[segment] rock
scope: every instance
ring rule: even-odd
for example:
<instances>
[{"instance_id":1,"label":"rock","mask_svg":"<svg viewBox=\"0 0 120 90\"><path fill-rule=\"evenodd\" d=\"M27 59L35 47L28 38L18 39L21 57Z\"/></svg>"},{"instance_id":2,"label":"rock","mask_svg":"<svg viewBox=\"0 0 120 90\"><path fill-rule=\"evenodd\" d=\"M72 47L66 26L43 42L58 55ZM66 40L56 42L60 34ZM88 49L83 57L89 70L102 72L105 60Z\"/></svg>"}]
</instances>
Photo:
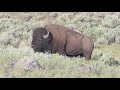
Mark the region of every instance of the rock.
<instances>
[{"instance_id":1,"label":"rock","mask_svg":"<svg viewBox=\"0 0 120 90\"><path fill-rule=\"evenodd\" d=\"M31 70L36 69L40 69L41 67L38 62L34 59L29 57L24 57L24 58L16 61L15 59L11 64L11 66L17 69Z\"/></svg>"}]
</instances>

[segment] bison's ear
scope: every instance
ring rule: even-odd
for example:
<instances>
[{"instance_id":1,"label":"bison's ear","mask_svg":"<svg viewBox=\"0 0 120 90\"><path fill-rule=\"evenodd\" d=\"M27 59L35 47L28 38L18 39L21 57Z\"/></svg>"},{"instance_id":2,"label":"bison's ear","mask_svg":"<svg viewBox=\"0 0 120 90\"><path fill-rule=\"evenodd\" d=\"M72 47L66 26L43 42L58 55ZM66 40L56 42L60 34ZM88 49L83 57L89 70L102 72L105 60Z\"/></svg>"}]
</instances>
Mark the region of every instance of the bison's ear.
<instances>
[{"instance_id":1,"label":"bison's ear","mask_svg":"<svg viewBox=\"0 0 120 90\"><path fill-rule=\"evenodd\" d=\"M49 37L50 33L49 32L45 35L43 35L44 40L45 39Z\"/></svg>"}]
</instances>

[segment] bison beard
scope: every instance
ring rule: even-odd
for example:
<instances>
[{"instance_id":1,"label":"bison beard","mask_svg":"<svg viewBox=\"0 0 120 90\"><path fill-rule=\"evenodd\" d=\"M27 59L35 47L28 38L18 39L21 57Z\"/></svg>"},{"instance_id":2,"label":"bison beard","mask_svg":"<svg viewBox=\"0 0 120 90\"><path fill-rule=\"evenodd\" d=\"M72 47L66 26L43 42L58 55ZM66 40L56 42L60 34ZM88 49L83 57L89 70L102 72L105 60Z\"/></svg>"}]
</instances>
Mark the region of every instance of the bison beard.
<instances>
[{"instance_id":1,"label":"bison beard","mask_svg":"<svg viewBox=\"0 0 120 90\"><path fill-rule=\"evenodd\" d=\"M74 31L61 25L53 24L48 24L50 25L46 25L45 28L38 28L33 31L32 42L32 46L36 46L34 48L32 47L34 50L34 51L43 52L47 51L51 53L59 53L59 54L68 56L72 57L77 56L79 55L84 57L88 60L89 59L91 59L92 51L93 53L94 44L92 40L87 36L80 33ZM41 40L41 42L38 41Z\"/></svg>"}]
</instances>

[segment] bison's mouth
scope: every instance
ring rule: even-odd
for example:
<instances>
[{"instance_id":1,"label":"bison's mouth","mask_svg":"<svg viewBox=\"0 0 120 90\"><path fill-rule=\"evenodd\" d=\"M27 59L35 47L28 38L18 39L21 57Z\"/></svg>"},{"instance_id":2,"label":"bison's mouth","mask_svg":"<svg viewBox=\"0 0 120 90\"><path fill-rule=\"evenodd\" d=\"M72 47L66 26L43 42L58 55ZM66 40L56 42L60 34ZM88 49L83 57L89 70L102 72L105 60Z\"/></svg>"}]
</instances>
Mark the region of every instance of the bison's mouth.
<instances>
[{"instance_id":1,"label":"bison's mouth","mask_svg":"<svg viewBox=\"0 0 120 90\"><path fill-rule=\"evenodd\" d=\"M37 45L32 45L31 47L33 48L34 52L42 52L41 48L39 46L39 48L35 46Z\"/></svg>"},{"instance_id":2,"label":"bison's mouth","mask_svg":"<svg viewBox=\"0 0 120 90\"><path fill-rule=\"evenodd\" d=\"M35 45L31 45L31 46L34 50L36 46Z\"/></svg>"}]
</instances>

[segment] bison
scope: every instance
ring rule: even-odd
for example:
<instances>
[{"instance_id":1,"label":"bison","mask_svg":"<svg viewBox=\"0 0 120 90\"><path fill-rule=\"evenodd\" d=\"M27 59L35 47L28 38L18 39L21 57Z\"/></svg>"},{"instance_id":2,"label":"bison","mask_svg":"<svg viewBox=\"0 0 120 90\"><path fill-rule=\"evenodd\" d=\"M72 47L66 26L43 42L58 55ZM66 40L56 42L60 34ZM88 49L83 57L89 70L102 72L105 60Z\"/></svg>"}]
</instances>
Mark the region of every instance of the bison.
<instances>
[{"instance_id":1,"label":"bison","mask_svg":"<svg viewBox=\"0 0 120 90\"><path fill-rule=\"evenodd\" d=\"M92 51L93 53L94 44L91 38L83 34L77 32L65 27L65 26L54 24L51 24L47 25L43 28L36 28L33 32L32 41L31 45L35 52L44 52L55 53L59 53L61 55L65 55L71 57L77 56L79 55L83 57L88 60L91 59Z\"/></svg>"}]
</instances>

